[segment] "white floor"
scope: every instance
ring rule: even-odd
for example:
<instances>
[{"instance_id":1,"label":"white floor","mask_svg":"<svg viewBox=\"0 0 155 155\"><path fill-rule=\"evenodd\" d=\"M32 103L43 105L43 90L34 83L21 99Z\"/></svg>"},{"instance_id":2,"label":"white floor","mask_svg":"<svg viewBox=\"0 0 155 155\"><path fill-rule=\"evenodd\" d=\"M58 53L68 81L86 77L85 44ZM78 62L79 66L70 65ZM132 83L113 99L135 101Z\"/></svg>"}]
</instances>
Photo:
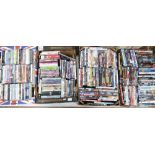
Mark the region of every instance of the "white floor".
<instances>
[{"instance_id":1,"label":"white floor","mask_svg":"<svg viewBox=\"0 0 155 155\"><path fill-rule=\"evenodd\" d=\"M101 107L112 108L119 107L121 106L106 106L102 105L104 106L100 106L82 105L78 104L78 102L68 102L64 103L53 103L37 104L38 103L33 104L29 105L31 104L16 105L1 105L0 107L9 107L7 108L12 107L20 107L18 108L22 107L29 108L29 107L31 108L35 107L33 108L45 108L43 107L48 108L83 108L96 107L100 108Z\"/></svg>"}]
</instances>

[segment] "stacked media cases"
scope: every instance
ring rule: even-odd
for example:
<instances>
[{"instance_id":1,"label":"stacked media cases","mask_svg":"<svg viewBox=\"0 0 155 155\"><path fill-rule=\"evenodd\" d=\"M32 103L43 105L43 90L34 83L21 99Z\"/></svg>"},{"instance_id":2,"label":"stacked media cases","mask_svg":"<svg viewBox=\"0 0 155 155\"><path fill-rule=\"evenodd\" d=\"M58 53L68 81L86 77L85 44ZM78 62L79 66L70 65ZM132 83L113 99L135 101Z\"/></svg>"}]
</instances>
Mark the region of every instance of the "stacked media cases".
<instances>
[{"instance_id":1,"label":"stacked media cases","mask_svg":"<svg viewBox=\"0 0 155 155\"><path fill-rule=\"evenodd\" d=\"M31 100L35 99L35 95L34 88L36 83L35 68L35 57L36 48L34 47L25 47L17 46L13 46L11 47L1 47L0 50L0 67L1 71L0 82L1 80L0 89L0 99L2 103L2 101L23 100Z\"/></svg>"},{"instance_id":2,"label":"stacked media cases","mask_svg":"<svg viewBox=\"0 0 155 155\"><path fill-rule=\"evenodd\" d=\"M61 51L42 51L40 52L39 67L39 95L40 99L49 99L50 102L52 102L52 99L63 99L60 101L73 101L73 99L76 95L75 91L76 70L76 63L75 59L74 59L62 54ZM53 100L54 102L57 100Z\"/></svg>"},{"instance_id":3,"label":"stacked media cases","mask_svg":"<svg viewBox=\"0 0 155 155\"><path fill-rule=\"evenodd\" d=\"M43 101L41 103L49 102L48 103L65 101L77 101L77 82L76 67L79 67L78 73L79 101L80 103L84 103L98 105L118 105L119 101L124 105L131 106L155 105L155 54L153 50L143 50L123 49L115 51L101 47L81 47L79 53L79 66L76 65L76 60L72 57L71 51L63 50L65 51L57 50L46 51L45 49L40 52L38 47L18 46L8 46L6 47L0 47L0 104L5 103L12 105L17 101L30 103L33 99L33 104L36 98ZM70 55L70 57L66 56Z\"/></svg>"},{"instance_id":4,"label":"stacked media cases","mask_svg":"<svg viewBox=\"0 0 155 155\"><path fill-rule=\"evenodd\" d=\"M92 103L98 105L110 105L117 104L119 99L118 90L118 75L117 60L117 56L116 52L111 50L112 49L107 49L100 47L82 47L80 53L79 75L79 98L81 103L85 103L90 104Z\"/></svg>"},{"instance_id":5,"label":"stacked media cases","mask_svg":"<svg viewBox=\"0 0 155 155\"><path fill-rule=\"evenodd\" d=\"M138 64L135 50L123 49L122 48L119 54L119 67L120 75L119 73L120 79L120 96L122 105L131 106L137 106L138 104L138 95L137 91L138 83Z\"/></svg>"},{"instance_id":6,"label":"stacked media cases","mask_svg":"<svg viewBox=\"0 0 155 155\"><path fill-rule=\"evenodd\" d=\"M121 100L122 104L130 106L153 105L155 104L155 56L153 52L154 51L142 50L136 50L122 49L120 53L120 68L119 66L120 74L120 84Z\"/></svg>"},{"instance_id":7,"label":"stacked media cases","mask_svg":"<svg viewBox=\"0 0 155 155\"><path fill-rule=\"evenodd\" d=\"M139 66L138 71L138 84L139 82L138 89L138 96L139 104L142 105L155 105L155 53L151 50L138 50L137 53L137 58Z\"/></svg>"}]
</instances>

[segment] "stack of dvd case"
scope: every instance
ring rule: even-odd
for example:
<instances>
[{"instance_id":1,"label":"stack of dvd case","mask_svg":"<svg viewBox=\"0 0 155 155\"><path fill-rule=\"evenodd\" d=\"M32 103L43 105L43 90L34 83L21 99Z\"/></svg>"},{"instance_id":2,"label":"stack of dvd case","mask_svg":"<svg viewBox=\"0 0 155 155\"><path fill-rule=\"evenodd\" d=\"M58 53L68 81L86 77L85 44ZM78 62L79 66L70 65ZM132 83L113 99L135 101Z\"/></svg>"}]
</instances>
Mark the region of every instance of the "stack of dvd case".
<instances>
[{"instance_id":1,"label":"stack of dvd case","mask_svg":"<svg viewBox=\"0 0 155 155\"><path fill-rule=\"evenodd\" d=\"M138 82L138 64L136 55L136 51L135 50L125 49L121 49L121 50L118 56L119 62L119 68L120 86L120 90L121 102L123 105L132 106L137 106L138 104L138 96L137 92Z\"/></svg>"},{"instance_id":2,"label":"stack of dvd case","mask_svg":"<svg viewBox=\"0 0 155 155\"><path fill-rule=\"evenodd\" d=\"M70 101L74 101L75 97L75 92L74 92L76 76L76 63L75 59L72 58L65 55L60 52L62 51L58 51L52 50L54 51L42 51L40 52L39 61L39 71L38 75L39 87L39 101L44 102L51 102Z\"/></svg>"},{"instance_id":3,"label":"stack of dvd case","mask_svg":"<svg viewBox=\"0 0 155 155\"><path fill-rule=\"evenodd\" d=\"M9 46L7 47L1 47L0 50L0 82L1 80L0 89L0 97L1 103L6 102L9 104L13 101L17 101L16 103L22 103L18 101L30 100L34 102L35 102L35 91L34 91L36 83L35 68L34 52L36 51L36 47L20 46Z\"/></svg>"},{"instance_id":4,"label":"stack of dvd case","mask_svg":"<svg viewBox=\"0 0 155 155\"><path fill-rule=\"evenodd\" d=\"M139 66L138 73L138 83L139 81L138 90L138 96L139 104L142 105L155 105L155 53L151 50L138 50L137 53L137 58Z\"/></svg>"},{"instance_id":5,"label":"stack of dvd case","mask_svg":"<svg viewBox=\"0 0 155 155\"><path fill-rule=\"evenodd\" d=\"M117 60L117 56L116 52L112 51L111 49L107 49L100 47L82 47L80 53L79 74L79 94L80 102L82 103L86 103L90 104L90 103L102 105L107 105L116 104L118 101L118 75Z\"/></svg>"}]
</instances>

